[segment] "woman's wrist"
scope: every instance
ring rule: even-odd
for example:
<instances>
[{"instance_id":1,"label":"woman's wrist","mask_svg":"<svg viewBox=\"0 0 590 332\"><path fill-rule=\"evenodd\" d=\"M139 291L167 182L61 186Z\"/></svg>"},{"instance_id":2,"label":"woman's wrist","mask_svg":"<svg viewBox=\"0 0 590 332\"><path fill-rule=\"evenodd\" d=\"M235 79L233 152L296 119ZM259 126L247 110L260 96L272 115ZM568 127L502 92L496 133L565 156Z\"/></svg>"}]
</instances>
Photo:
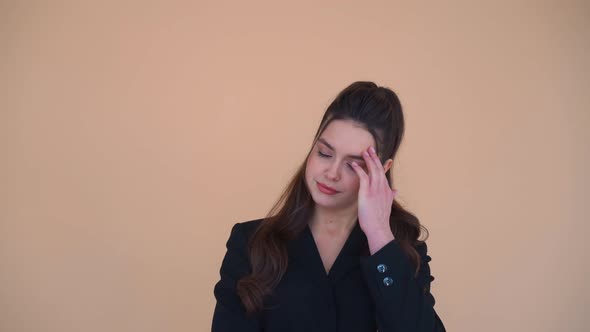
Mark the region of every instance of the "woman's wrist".
<instances>
[{"instance_id":1,"label":"woman's wrist","mask_svg":"<svg viewBox=\"0 0 590 332\"><path fill-rule=\"evenodd\" d=\"M394 236L390 229L383 231L379 232L375 232L367 235L367 237L370 253L372 255L378 251L391 241L394 240Z\"/></svg>"}]
</instances>

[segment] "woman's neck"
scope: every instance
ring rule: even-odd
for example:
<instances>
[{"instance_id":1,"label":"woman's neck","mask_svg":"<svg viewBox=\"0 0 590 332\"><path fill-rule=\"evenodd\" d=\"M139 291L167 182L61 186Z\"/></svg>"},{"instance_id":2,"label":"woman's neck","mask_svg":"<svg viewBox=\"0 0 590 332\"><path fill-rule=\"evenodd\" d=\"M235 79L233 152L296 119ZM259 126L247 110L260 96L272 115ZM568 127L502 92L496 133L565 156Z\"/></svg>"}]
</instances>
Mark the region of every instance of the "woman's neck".
<instances>
[{"instance_id":1,"label":"woman's neck","mask_svg":"<svg viewBox=\"0 0 590 332\"><path fill-rule=\"evenodd\" d=\"M315 233L320 232L335 236L347 236L352 230L357 222L358 214L357 206L352 206L350 209L330 210L317 206L316 206L309 222L310 229Z\"/></svg>"}]
</instances>

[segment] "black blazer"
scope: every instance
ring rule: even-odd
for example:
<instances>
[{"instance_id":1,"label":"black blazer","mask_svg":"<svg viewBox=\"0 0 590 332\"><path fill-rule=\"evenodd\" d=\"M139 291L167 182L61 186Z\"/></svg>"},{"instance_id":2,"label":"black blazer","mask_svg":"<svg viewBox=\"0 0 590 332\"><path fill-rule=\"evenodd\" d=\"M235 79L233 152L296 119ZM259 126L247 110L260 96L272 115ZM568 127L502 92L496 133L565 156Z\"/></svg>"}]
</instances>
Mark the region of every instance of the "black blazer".
<instances>
[{"instance_id":1,"label":"black blazer","mask_svg":"<svg viewBox=\"0 0 590 332\"><path fill-rule=\"evenodd\" d=\"M227 250L220 269L220 279L213 288L216 301L212 322L212 332L240 331L247 332L261 331L272 332L310 332L314 331L331 332L373 332L377 330L381 332L420 332L445 331L445 327L434 309L435 300L430 291L431 277L426 243L416 247L422 258L422 264L418 277L413 277L414 270L409 260L394 239L371 256L368 251L367 238L357 222L327 275L309 226L294 240L288 243L289 264L286 272L271 297L267 298L264 303L265 309L255 317L246 316L244 307L236 293L236 282L251 271L247 250L247 241L262 219L234 224L227 245Z\"/></svg>"}]
</instances>

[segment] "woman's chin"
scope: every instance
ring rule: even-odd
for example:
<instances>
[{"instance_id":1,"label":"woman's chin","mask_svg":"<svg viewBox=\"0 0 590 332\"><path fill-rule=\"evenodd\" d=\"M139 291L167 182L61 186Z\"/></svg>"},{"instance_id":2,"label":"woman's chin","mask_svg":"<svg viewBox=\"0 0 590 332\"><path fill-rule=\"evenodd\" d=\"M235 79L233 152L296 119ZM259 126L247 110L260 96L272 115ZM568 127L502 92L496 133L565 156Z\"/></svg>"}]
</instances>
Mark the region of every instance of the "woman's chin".
<instances>
[{"instance_id":1,"label":"woman's chin","mask_svg":"<svg viewBox=\"0 0 590 332\"><path fill-rule=\"evenodd\" d=\"M344 202L346 201L341 198L343 197L337 198L335 198L332 196L320 193L316 196L312 195L312 199L313 199L315 204L322 207L326 208L335 209L340 209L345 208L351 204L353 203L348 202Z\"/></svg>"}]
</instances>

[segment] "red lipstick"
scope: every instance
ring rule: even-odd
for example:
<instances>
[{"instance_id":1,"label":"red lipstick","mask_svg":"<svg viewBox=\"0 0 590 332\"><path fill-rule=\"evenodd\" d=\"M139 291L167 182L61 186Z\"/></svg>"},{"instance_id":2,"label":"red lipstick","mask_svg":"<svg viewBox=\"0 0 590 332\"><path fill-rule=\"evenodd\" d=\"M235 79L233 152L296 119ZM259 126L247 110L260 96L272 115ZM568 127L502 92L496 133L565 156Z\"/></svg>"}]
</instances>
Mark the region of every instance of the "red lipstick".
<instances>
[{"instance_id":1,"label":"red lipstick","mask_svg":"<svg viewBox=\"0 0 590 332\"><path fill-rule=\"evenodd\" d=\"M318 189L322 192L329 195L333 195L337 193L339 192L335 190L334 189L322 184L323 183L317 182L316 181Z\"/></svg>"}]
</instances>

